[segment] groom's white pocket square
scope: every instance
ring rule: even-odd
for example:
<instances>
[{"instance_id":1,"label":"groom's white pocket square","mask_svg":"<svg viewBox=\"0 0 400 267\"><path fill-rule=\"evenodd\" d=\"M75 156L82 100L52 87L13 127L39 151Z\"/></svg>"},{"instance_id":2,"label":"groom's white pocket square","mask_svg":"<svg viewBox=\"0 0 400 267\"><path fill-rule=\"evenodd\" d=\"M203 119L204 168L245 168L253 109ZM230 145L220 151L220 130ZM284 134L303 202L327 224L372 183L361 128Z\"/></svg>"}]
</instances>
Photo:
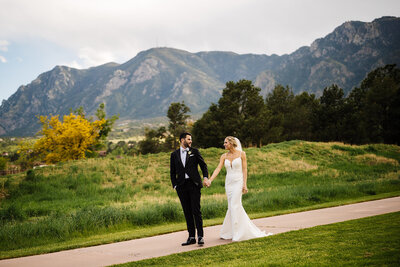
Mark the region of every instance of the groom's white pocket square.
<instances>
[{"instance_id":1,"label":"groom's white pocket square","mask_svg":"<svg viewBox=\"0 0 400 267\"><path fill-rule=\"evenodd\" d=\"M195 155L193 154L188 157L193 157Z\"/></svg>"}]
</instances>

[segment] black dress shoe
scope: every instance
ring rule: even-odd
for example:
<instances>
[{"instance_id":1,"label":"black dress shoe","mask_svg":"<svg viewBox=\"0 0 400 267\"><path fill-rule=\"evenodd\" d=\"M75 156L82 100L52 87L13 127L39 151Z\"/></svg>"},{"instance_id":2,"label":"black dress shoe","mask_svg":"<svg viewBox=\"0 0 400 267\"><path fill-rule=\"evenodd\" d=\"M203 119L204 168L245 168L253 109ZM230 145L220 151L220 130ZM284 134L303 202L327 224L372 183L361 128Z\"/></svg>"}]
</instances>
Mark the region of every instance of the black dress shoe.
<instances>
[{"instance_id":1,"label":"black dress shoe","mask_svg":"<svg viewBox=\"0 0 400 267\"><path fill-rule=\"evenodd\" d=\"M204 245L204 238L202 237L198 237L198 245Z\"/></svg>"},{"instance_id":2,"label":"black dress shoe","mask_svg":"<svg viewBox=\"0 0 400 267\"><path fill-rule=\"evenodd\" d=\"M190 245L191 244L195 244L196 242L196 241L195 237L189 237L186 242L181 244L183 246Z\"/></svg>"}]
</instances>

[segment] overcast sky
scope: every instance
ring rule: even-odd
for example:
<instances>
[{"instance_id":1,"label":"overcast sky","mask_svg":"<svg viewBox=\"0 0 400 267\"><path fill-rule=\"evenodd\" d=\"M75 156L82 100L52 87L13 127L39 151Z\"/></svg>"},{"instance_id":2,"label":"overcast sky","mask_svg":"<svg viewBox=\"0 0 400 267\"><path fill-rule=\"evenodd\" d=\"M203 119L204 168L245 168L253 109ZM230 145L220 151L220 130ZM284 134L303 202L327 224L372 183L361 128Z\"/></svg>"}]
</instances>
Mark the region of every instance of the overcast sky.
<instances>
[{"instance_id":1,"label":"overcast sky","mask_svg":"<svg viewBox=\"0 0 400 267\"><path fill-rule=\"evenodd\" d=\"M112 62L122 63L134 57L138 52L155 47L171 47L193 52L218 50L223 51L231 51L241 54L249 53L269 55L291 53L302 46L309 46L314 40L325 36L346 21L353 20L368 22L383 16L400 16L400 0L241 0L60 0L0 0L0 101L9 97L22 85L28 84L43 72L50 70L57 65L65 65L77 68L86 68Z\"/></svg>"}]
</instances>

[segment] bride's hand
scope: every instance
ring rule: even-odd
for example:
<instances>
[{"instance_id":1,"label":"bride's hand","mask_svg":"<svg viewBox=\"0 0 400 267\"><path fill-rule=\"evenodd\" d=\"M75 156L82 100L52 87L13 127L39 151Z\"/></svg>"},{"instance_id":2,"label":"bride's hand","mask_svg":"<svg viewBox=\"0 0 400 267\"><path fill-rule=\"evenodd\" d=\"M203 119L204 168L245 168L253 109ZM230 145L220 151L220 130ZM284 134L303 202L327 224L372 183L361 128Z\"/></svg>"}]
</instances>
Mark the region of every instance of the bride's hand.
<instances>
[{"instance_id":1,"label":"bride's hand","mask_svg":"<svg viewBox=\"0 0 400 267\"><path fill-rule=\"evenodd\" d=\"M210 187L211 183L211 181L210 180L206 178L205 180L204 178L203 185L206 187Z\"/></svg>"},{"instance_id":2,"label":"bride's hand","mask_svg":"<svg viewBox=\"0 0 400 267\"><path fill-rule=\"evenodd\" d=\"M246 185L244 185L242 189L242 193L244 194L248 193L248 189Z\"/></svg>"}]
</instances>

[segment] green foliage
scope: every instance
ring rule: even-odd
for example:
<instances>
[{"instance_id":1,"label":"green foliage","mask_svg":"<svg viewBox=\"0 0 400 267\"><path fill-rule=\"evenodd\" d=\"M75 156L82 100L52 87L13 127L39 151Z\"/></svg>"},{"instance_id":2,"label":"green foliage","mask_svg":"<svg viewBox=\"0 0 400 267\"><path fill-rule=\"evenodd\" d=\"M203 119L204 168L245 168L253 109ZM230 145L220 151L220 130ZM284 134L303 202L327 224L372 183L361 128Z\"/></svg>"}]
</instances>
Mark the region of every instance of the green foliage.
<instances>
[{"instance_id":1,"label":"green foliage","mask_svg":"<svg viewBox=\"0 0 400 267\"><path fill-rule=\"evenodd\" d=\"M254 144L260 146L262 136L266 129L265 119L268 115L264 105L263 100L260 94L261 89L253 85L251 81L247 80L241 80L236 83L232 81L226 83L226 88L223 90L222 95L217 104L212 104L207 112L203 116L203 117L194 124L193 131L196 144L202 147L220 147L225 137L229 135L234 135L241 139L245 146Z\"/></svg>"},{"instance_id":2,"label":"green foliage","mask_svg":"<svg viewBox=\"0 0 400 267\"><path fill-rule=\"evenodd\" d=\"M345 107L344 124L344 135L342 140L351 143L359 144L366 143L387 143L400 144L400 70L394 65L386 65L386 66L378 68L369 73L365 79L361 82L361 86L353 89L346 100Z\"/></svg>"},{"instance_id":3,"label":"green foliage","mask_svg":"<svg viewBox=\"0 0 400 267\"><path fill-rule=\"evenodd\" d=\"M172 135L173 140L173 144L172 149L176 149L178 147L179 141L179 137L181 133L186 131L186 124L187 120L190 116L186 114L191 111L190 108L185 105L184 101L181 102L183 103L176 102L178 103L171 103L167 112L167 116L169 119L169 124L168 129Z\"/></svg>"},{"instance_id":4,"label":"green foliage","mask_svg":"<svg viewBox=\"0 0 400 267\"><path fill-rule=\"evenodd\" d=\"M89 238L96 235L131 229L148 225L158 225L168 222L185 222L176 192L171 188L169 176L169 153L159 153L120 158L115 157L95 158L68 162L37 169L3 178L0 182L7 194L6 199L0 199L0 251L9 251L66 241L76 238ZM278 212L341 201L348 201L373 196L378 197L388 193L395 194L400 191L399 167L400 155L398 146L380 144L361 146L351 146L343 144L315 143L300 141L289 141L246 150L249 171L248 184L250 192L243 196L243 204L247 212L251 215L269 212ZM227 207L224 186L225 171L222 171L211 187L202 189L202 212L205 219L223 218ZM225 151L215 148L200 150L211 172L217 166L219 157Z\"/></svg>"},{"instance_id":5,"label":"green foliage","mask_svg":"<svg viewBox=\"0 0 400 267\"><path fill-rule=\"evenodd\" d=\"M190 112L190 108L186 106L183 101L180 103L171 103L168 110L167 115L169 119L169 124L168 128L169 132L163 126L156 129L152 129L148 128L145 129L145 139L139 142L139 151L141 154L156 153L170 151L177 148L179 141L179 137L182 132L188 131L189 126L188 123L188 119L190 116L186 113Z\"/></svg>"},{"instance_id":6,"label":"green foliage","mask_svg":"<svg viewBox=\"0 0 400 267\"><path fill-rule=\"evenodd\" d=\"M268 124L268 128L266 132L264 137L265 143L271 143L283 141L288 140L289 136L288 137L289 132L285 129L287 118L293 111L292 109L292 105L294 98L292 90L288 87L284 87L278 84L271 93L268 94L266 98L266 107L269 111L271 115Z\"/></svg>"},{"instance_id":7,"label":"green foliage","mask_svg":"<svg viewBox=\"0 0 400 267\"><path fill-rule=\"evenodd\" d=\"M193 133L196 145L203 147L220 147L223 139L229 135L233 135L242 140L244 146L252 146L297 139L313 141L340 141L352 144L379 143L400 144L400 70L394 65L387 65L373 71L362 81L361 86L353 89L346 98L343 89L334 84L325 88L321 97L316 100L315 95L304 92L295 96L290 88L278 84L267 96L264 104L259 94L260 90L252 85L250 81L242 80L236 83L232 82L227 83L218 104L213 104L194 125Z\"/></svg>"},{"instance_id":8,"label":"green foliage","mask_svg":"<svg viewBox=\"0 0 400 267\"><path fill-rule=\"evenodd\" d=\"M140 153L145 154L143 155L150 153L158 153L166 150L166 143L162 140L164 140L166 134L166 130L165 127L161 127L156 130L152 129L146 129L145 132L145 139L139 142L139 147Z\"/></svg>"},{"instance_id":9,"label":"green foliage","mask_svg":"<svg viewBox=\"0 0 400 267\"><path fill-rule=\"evenodd\" d=\"M342 121L344 117L344 105L345 101L344 96L344 91L336 85L332 85L324 89L323 94L320 99L320 104L317 108L315 112L316 122L314 129L316 132L318 140L323 141L339 141L343 140L342 135L344 130Z\"/></svg>"},{"instance_id":10,"label":"green foliage","mask_svg":"<svg viewBox=\"0 0 400 267\"><path fill-rule=\"evenodd\" d=\"M366 131L368 134L370 142L377 142L394 143L399 144L400 140L400 69L396 68L395 65L387 65L387 66L379 68L369 73L367 77L361 84L361 88L365 93L365 105L363 108L364 117Z\"/></svg>"},{"instance_id":11,"label":"green foliage","mask_svg":"<svg viewBox=\"0 0 400 267\"><path fill-rule=\"evenodd\" d=\"M104 124L102 124L102 126L99 132L99 139L101 140L105 140L111 131L115 122L115 121L119 119L119 115L114 115L110 118L106 118L105 105L106 104L102 103L99 106L99 107L96 112L96 117L97 117L99 121L105 120Z\"/></svg>"},{"instance_id":12,"label":"green foliage","mask_svg":"<svg viewBox=\"0 0 400 267\"><path fill-rule=\"evenodd\" d=\"M4 157L0 157L0 171L5 170L6 170L7 166L8 159Z\"/></svg>"},{"instance_id":13,"label":"green foliage","mask_svg":"<svg viewBox=\"0 0 400 267\"><path fill-rule=\"evenodd\" d=\"M306 92L304 92L295 96L292 103L291 112L287 113L285 117L284 125L283 125L286 130L286 133L288 137L288 140L314 140L315 135L313 129L314 112L318 105L318 101L314 94L310 94Z\"/></svg>"}]
</instances>

